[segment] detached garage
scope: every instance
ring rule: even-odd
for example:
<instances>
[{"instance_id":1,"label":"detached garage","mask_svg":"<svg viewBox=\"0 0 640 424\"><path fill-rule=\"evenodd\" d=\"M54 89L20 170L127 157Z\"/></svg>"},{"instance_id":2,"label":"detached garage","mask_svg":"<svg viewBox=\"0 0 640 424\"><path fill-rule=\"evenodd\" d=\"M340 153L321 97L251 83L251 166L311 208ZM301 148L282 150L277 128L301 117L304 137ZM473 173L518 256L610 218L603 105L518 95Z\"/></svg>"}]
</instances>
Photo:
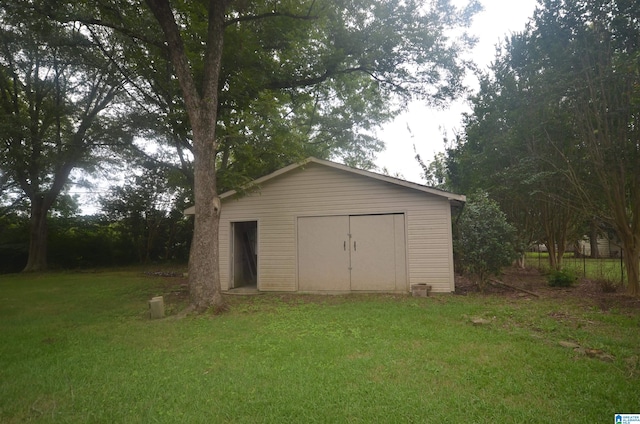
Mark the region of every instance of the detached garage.
<instances>
[{"instance_id":1,"label":"detached garage","mask_svg":"<svg viewBox=\"0 0 640 424\"><path fill-rule=\"evenodd\" d=\"M228 192L221 195L222 207L220 222L220 266L222 290L229 290L245 286L254 286L261 291L336 292L364 291L408 292L412 284L423 283L431 285L433 292L450 292L454 290L454 277L451 226L451 208L463 206L466 197L379 174L313 158L309 158L254 181L246 193Z\"/></svg>"}]
</instances>

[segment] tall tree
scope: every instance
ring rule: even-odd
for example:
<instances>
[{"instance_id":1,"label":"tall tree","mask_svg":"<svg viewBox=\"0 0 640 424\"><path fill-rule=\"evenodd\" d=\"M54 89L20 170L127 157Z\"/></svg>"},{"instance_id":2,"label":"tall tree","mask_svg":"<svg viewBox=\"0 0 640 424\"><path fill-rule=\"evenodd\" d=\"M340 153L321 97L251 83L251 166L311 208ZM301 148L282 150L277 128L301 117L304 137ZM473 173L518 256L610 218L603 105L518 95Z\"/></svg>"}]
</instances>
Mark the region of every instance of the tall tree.
<instances>
[{"instance_id":1,"label":"tall tree","mask_svg":"<svg viewBox=\"0 0 640 424\"><path fill-rule=\"evenodd\" d=\"M452 163L453 181L487 184L492 195L503 177L507 202L527 195L533 202L525 202L527 210L536 212L550 250L557 247L555 266L559 268L567 235L587 216L614 227L623 246L629 294L640 295L640 173L640 146L638 142L640 127L640 3L621 0L543 0L526 32L512 38L506 46L506 54L493 65L493 79L488 79L476 100L474 112L469 121L466 144L456 151ZM525 191L514 190L523 186Z\"/></svg>"},{"instance_id":2,"label":"tall tree","mask_svg":"<svg viewBox=\"0 0 640 424\"><path fill-rule=\"evenodd\" d=\"M379 2L371 0L246 2L237 1L173 2L166 0L146 0L144 4L122 0L97 4L81 3L67 6L67 19L83 22L108 34L118 33L145 55L149 52L169 59L189 124L186 134L191 140L195 203L195 226L189 268L191 304L198 311L210 306L223 307L218 270L218 220L220 209L217 187L217 166L228 172L252 168L258 152L271 153L270 144L278 152L269 159L276 163L288 154L289 147L301 145L286 139L312 141L306 145L325 156L343 149L352 163L368 163L368 150L380 147L371 133L377 124L398 112L409 99L419 97L435 102L443 102L462 91L461 82L466 66L460 54L472 41L464 35L459 38L452 37L453 30L466 25L478 6L474 0L467 8L459 9L446 0L429 3L420 0ZM345 136L361 147L355 149L339 140ZM141 75L142 71L135 64L132 75ZM296 154L305 154L311 150L295 148Z\"/></svg>"},{"instance_id":3,"label":"tall tree","mask_svg":"<svg viewBox=\"0 0 640 424\"><path fill-rule=\"evenodd\" d=\"M467 192L476 189L486 190L498 203L511 221L517 228L523 255L525 247L534 242L542 242L548 247L550 266L560 270L567 242L572 236L580 216L567 198L566 184L559 184L565 174L557 169L562 160L553 149L548 149L547 138L553 137L559 148L574 142L572 121L564 122L566 113L560 103L561 95L547 89L546 75L539 73L540 56L532 46L531 29L512 35L498 53L488 75L482 75L480 92L472 97L473 111L465 120L465 132L456 149L450 151L448 162L456 188Z\"/></svg>"},{"instance_id":4,"label":"tall tree","mask_svg":"<svg viewBox=\"0 0 640 424\"><path fill-rule=\"evenodd\" d=\"M28 261L24 271L38 271L47 268L47 215L61 192L72 182L74 170L87 169L95 165L95 157L101 145L123 136L122 129L115 124L115 116L104 113L121 89L120 77L116 75L110 65L94 52L78 25L60 25L14 3L5 3L0 9L0 107L0 156L3 164L2 183L17 193L14 198L27 197L30 209L30 241Z\"/></svg>"},{"instance_id":5,"label":"tall tree","mask_svg":"<svg viewBox=\"0 0 640 424\"><path fill-rule=\"evenodd\" d=\"M544 72L553 74L557 80L556 89L564 96L571 109L575 130L581 141L574 146L574 155L564 155L566 173L579 194L583 204L596 216L613 226L622 244L629 294L640 295L640 157L640 52L640 3L631 1L597 0L581 1L547 0L536 16L536 33L538 45L547 48L548 65ZM554 43L558 39L565 40L562 44Z\"/></svg>"}]
</instances>

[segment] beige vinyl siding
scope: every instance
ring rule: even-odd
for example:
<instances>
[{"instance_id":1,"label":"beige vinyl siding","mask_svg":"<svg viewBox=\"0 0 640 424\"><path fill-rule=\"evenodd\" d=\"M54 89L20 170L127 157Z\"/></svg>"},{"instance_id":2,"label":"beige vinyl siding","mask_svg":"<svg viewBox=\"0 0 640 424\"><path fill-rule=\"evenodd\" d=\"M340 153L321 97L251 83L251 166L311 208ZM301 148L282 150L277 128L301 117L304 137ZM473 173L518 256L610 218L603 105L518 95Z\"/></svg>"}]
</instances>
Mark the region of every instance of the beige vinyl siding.
<instances>
[{"instance_id":1,"label":"beige vinyl siding","mask_svg":"<svg viewBox=\"0 0 640 424\"><path fill-rule=\"evenodd\" d=\"M452 255L450 205L447 198L435 195L314 163L310 163L267 181L260 189L239 198L228 198L223 201L220 229L220 257L221 279L223 290L228 288L230 276L230 232L231 222L244 221L258 221L258 289L265 291L297 291L297 218L307 216L353 215L366 214L401 213L405 215L407 247L406 251L407 291L412 283L427 283L432 285L434 292L449 292L453 290L453 260Z\"/></svg>"}]
</instances>

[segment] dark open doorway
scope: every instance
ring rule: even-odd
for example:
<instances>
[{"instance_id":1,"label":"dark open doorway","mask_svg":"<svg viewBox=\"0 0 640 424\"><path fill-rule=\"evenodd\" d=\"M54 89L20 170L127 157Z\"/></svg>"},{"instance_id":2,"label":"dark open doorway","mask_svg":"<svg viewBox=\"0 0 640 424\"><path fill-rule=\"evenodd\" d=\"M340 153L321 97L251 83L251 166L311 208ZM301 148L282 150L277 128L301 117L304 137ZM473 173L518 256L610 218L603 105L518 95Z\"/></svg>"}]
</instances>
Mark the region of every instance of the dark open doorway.
<instances>
[{"instance_id":1,"label":"dark open doorway","mask_svg":"<svg viewBox=\"0 0 640 424\"><path fill-rule=\"evenodd\" d=\"M232 240L233 244L232 249L233 254L232 267L232 288L252 286L257 287L257 265L258 261L257 252L257 221L247 221L245 222L236 222L232 223L232 231L233 235Z\"/></svg>"}]
</instances>

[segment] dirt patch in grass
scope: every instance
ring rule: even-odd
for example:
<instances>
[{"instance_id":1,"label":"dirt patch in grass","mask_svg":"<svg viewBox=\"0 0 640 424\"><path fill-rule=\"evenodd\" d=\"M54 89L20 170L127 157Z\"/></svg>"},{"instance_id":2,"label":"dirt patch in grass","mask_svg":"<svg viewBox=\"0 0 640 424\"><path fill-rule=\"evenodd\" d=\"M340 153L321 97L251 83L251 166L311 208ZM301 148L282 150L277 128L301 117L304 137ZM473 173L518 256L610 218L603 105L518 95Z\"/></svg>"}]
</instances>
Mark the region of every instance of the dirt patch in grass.
<instances>
[{"instance_id":1,"label":"dirt patch in grass","mask_svg":"<svg viewBox=\"0 0 640 424\"><path fill-rule=\"evenodd\" d=\"M532 292L541 297L562 300L579 302L587 306L594 306L606 311L612 308L640 310L640 299L627 295L624 287L617 287L616 292L610 292L610 285L605 285L600 281L581 278L570 288L555 288L549 286L545 275L535 268L522 268L512 267L505 270L503 274L498 280L514 287ZM469 293L475 293L520 298L536 298L534 296L522 291L495 284L489 284L482 293L475 281L467 276L456 275L455 279L456 289L456 294L465 295Z\"/></svg>"},{"instance_id":2,"label":"dirt patch in grass","mask_svg":"<svg viewBox=\"0 0 640 424\"><path fill-rule=\"evenodd\" d=\"M165 271L148 271L143 273L147 277L160 279L162 282L161 287L165 305L169 310L180 310L188 305L189 299L188 279L183 272Z\"/></svg>"}]
</instances>

